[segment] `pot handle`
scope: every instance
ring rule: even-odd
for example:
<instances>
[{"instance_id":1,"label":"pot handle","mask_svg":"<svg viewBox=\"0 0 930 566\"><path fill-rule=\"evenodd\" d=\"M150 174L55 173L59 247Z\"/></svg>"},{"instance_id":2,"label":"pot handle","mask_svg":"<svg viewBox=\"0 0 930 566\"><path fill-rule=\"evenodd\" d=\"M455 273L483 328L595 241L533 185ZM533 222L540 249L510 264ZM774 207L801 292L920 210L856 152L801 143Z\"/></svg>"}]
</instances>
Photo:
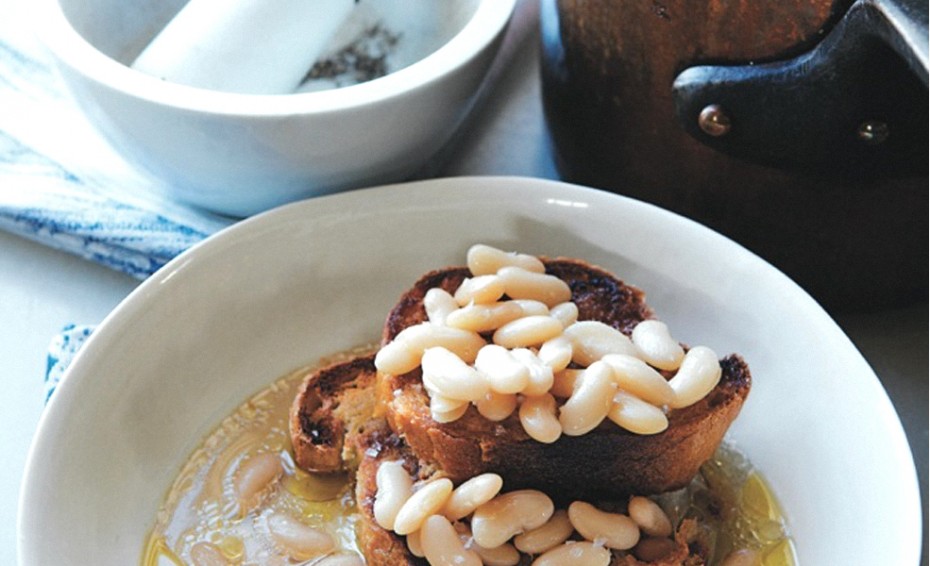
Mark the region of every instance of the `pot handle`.
<instances>
[{"instance_id":1,"label":"pot handle","mask_svg":"<svg viewBox=\"0 0 930 566\"><path fill-rule=\"evenodd\" d=\"M737 158L782 169L843 176L860 179L928 175L928 5L926 0L856 0L832 31L810 51L790 60L736 66L706 65L689 67L677 76L672 88L678 118L686 131L705 145Z\"/></svg>"}]
</instances>

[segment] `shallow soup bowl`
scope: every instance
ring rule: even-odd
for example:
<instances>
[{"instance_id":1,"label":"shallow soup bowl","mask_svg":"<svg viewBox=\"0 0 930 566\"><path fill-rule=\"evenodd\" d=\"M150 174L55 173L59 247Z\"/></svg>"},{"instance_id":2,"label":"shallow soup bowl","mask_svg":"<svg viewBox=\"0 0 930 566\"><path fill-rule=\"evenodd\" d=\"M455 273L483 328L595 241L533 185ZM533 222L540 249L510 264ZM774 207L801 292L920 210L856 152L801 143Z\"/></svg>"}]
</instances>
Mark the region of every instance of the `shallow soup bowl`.
<instances>
[{"instance_id":1,"label":"shallow soup bowl","mask_svg":"<svg viewBox=\"0 0 930 566\"><path fill-rule=\"evenodd\" d=\"M706 344L721 353L740 352L753 370L753 390L726 438L766 477L784 511L800 565L855 564L915 565L919 561L921 524L916 473L900 422L874 373L841 330L815 302L783 274L733 242L693 222L641 202L573 185L522 178L459 178L390 186L329 196L284 206L237 224L187 251L142 284L102 322L74 361L44 413L29 457L19 516L20 563L26 566L69 564L138 565L158 507L185 459L225 415L275 379L329 354L378 340L386 312L419 275L433 268L463 263L467 247L478 242L527 253L585 258L644 290L651 305L682 342Z\"/></svg>"}]
</instances>

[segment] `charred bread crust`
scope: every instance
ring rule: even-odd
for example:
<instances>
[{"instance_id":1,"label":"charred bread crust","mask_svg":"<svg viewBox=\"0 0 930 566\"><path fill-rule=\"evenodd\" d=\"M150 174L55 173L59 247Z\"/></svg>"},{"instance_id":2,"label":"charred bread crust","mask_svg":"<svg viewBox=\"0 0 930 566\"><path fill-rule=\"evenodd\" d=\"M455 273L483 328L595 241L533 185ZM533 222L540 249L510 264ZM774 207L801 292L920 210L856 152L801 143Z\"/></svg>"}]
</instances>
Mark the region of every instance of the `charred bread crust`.
<instances>
[{"instance_id":1,"label":"charred bread crust","mask_svg":"<svg viewBox=\"0 0 930 566\"><path fill-rule=\"evenodd\" d=\"M403 459L408 472L415 477L423 477L429 473L390 429L384 419L375 416L376 371L373 354L361 356L313 371L303 381L291 409L289 426L297 465L302 469L313 472L327 472L355 468L355 490L359 519L356 524L357 543L369 566L386 565L428 566L427 562L410 554L404 538L381 528L374 520L373 505L377 489L376 480L377 469L382 462Z\"/></svg>"},{"instance_id":2,"label":"charred bread crust","mask_svg":"<svg viewBox=\"0 0 930 566\"><path fill-rule=\"evenodd\" d=\"M344 470L356 460L351 442L354 436L364 432L366 425L373 417L376 401L376 371L374 365L374 354L352 358L347 361L336 363L312 372L304 380L290 410L289 429L297 465L304 470L315 472L331 472Z\"/></svg>"},{"instance_id":3,"label":"charred bread crust","mask_svg":"<svg viewBox=\"0 0 930 566\"><path fill-rule=\"evenodd\" d=\"M382 420L382 427L369 431L358 438L358 446L361 456L356 474L356 503L359 514L359 519L356 524L356 535L359 548L365 557L368 566L391 566L395 565L428 566L428 562L424 559L414 556L407 548L405 537L386 530L377 524L374 515L373 507L377 490L376 478L378 469L383 462L403 460L406 469L413 477L422 476L422 471L418 462L400 438L393 433Z\"/></svg>"},{"instance_id":4,"label":"charred bread crust","mask_svg":"<svg viewBox=\"0 0 930 566\"><path fill-rule=\"evenodd\" d=\"M702 534L696 520L692 518L685 518L677 528L673 539L668 539L672 543L670 548L655 559L640 559L645 550L641 548L649 542L641 538L637 546L632 549L630 553L620 556L615 554L610 566L705 566L708 562L711 553L710 548L702 538Z\"/></svg>"},{"instance_id":5,"label":"charred bread crust","mask_svg":"<svg viewBox=\"0 0 930 566\"><path fill-rule=\"evenodd\" d=\"M668 429L660 434L645 436L627 432L608 421L586 435L562 438L551 444L537 443L526 434L516 414L496 424L484 418L471 406L462 418L442 425L431 419L429 397L422 386L420 368L401 376L379 375L379 393L388 423L420 459L441 470L456 483L490 470L501 475L509 489L538 488L558 499L594 498L624 494L654 494L685 487L715 450L732 421L736 418L751 386L749 368L739 356L732 355L722 360L722 378L713 392L697 404L670 412ZM565 280L572 290L572 301L579 306L579 320L600 320L629 335L637 323L654 316L641 291L622 282L608 272L576 259L543 260L548 272ZM427 319L422 299L431 287L440 287L452 293L469 274L466 268L458 267L429 272L404 294L387 318L381 343L387 343L403 329Z\"/></svg>"},{"instance_id":6,"label":"charred bread crust","mask_svg":"<svg viewBox=\"0 0 930 566\"><path fill-rule=\"evenodd\" d=\"M640 290L624 283L608 272L580 260L566 258L542 259L548 273L558 277L570 285L573 300L579 307L579 320L598 320L614 327L629 335L636 323L654 316L652 309L646 305L644 293ZM429 289L439 287L453 294L464 279L471 277L467 267L451 267L429 272L423 276L402 296L388 315L382 334L382 344L388 343L404 328L428 320L422 300Z\"/></svg>"}]
</instances>

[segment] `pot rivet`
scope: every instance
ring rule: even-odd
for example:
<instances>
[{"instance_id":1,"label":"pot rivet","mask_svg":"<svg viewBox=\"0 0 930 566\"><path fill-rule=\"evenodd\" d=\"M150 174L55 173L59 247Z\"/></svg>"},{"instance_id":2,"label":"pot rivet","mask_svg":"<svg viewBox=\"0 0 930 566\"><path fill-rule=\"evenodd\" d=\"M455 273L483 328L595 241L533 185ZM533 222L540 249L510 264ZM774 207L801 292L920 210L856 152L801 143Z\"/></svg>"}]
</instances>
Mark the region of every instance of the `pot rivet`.
<instances>
[{"instance_id":1,"label":"pot rivet","mask_svg":"<svg viewBox=\"0 0 930 566\"><path fill-rule=\"evenodd\" d=\"M862 142L869 145L877 145L886 141L890 134L890 131L887 123L877 120L867 120L860 124L858 128L857 135L858 139Z\"/></svg>"},{"instance_id":2,"label":"pot rivet","mask_svg":"<svg viewBox=\"0 0 930 566\"><path fill-rule=\"evenodd\" d=\"M727 134L731 128L731 122L729 117L720 105L715 104L711 104L702 109L698 118L698 124L702 131L708 135L715 137L719 137Z\"/></svg>"}]
</instances>

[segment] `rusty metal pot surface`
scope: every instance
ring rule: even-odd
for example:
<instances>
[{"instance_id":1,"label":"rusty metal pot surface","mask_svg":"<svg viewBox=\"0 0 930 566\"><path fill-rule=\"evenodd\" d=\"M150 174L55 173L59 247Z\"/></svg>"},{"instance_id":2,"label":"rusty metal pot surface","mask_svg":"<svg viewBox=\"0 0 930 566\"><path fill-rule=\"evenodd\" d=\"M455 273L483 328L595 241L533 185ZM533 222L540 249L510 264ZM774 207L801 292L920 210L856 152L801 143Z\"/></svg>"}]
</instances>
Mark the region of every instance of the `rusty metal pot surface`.
<instances>
[{"instance_id":1,"label":"rusty metal pot surface","mask_svg":"<svg viewBox=\"0 0 930 566\"><path fill-rule=\"evenodd\" d=\"M543 102L560 173L567 180L625 194L689 216L733 238L779 267L831 310L856 310L905 304L927 298L928 267L927 88L927 5L910 0L785 0L781 2L742 2L721 0L541 0Z\"/></svg>"}]
</instances>

